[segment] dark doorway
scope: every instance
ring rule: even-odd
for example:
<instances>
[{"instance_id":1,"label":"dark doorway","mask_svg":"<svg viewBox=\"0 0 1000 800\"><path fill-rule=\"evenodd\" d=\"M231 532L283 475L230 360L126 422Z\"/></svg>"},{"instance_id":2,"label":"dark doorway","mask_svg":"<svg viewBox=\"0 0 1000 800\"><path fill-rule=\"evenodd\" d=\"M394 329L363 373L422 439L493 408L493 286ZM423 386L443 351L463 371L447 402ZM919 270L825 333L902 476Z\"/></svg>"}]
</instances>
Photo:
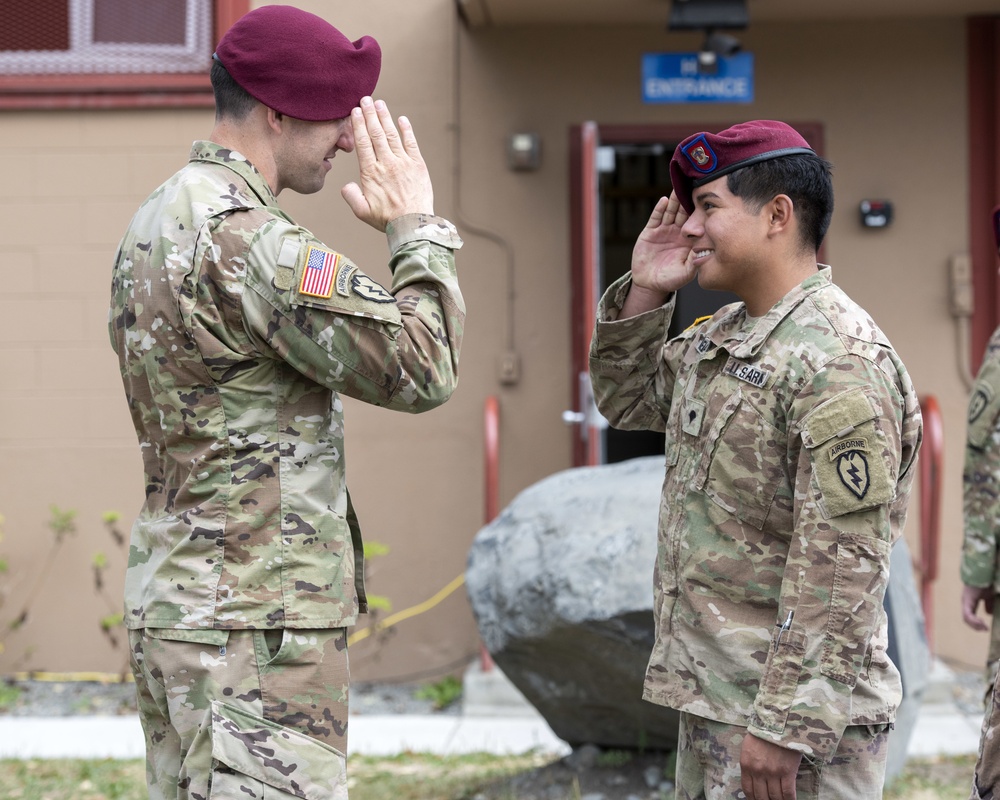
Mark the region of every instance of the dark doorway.
<instances>
[{"instance_id":1,"label":"dark doorway","mask_svg":"<svg viewBox=\"0 0 1000 800\"><path fill-rule=\"evenodd\" d=\"M633 245L659 198L671 192L669 165L676 142L664 143L620 144L599 146L597 159L600 220L599 296L610 283L629 271ZM694 280L678 292L676 310L670 326L670 336L677 335L701 316L710 315L723 305L739 300L733 293L704 290ZM604 433L604 453L606 463L612 463L643 456L662 454L664 450L664 434L648 431L624 431L608 428Z\"/></svg>"}]
</instances>

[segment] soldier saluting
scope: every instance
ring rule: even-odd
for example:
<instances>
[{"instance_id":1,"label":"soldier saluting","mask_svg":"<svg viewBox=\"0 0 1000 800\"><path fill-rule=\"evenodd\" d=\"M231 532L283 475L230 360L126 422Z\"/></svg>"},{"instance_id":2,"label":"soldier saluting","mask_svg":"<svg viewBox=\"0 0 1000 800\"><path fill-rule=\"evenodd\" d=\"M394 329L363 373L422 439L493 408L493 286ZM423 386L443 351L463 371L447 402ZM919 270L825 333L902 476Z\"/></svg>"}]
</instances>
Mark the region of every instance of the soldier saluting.
<instances>
[{"instance_id":1,"label":"soldier saluting","mask_svg":"<svg viewBox=\"0 0 1000 800\"><path fill-rule=\"evenodd\" d=\"M903 363L871 317L832 282L830 268L816 262L834 208L830 168L789 125L755 120L722 131L692 135L676 148L670 166L674 194L659 201L634 247L630 272L610 286L600 302L589 362L598 408L616 428L666 431L666 462L654 579L655 642L645 679L645 699L680 710L677 797L764 800L819 797L881 798L889 732L901 694L900 675L887 654L887 621L883 606L892 543L901 535L922 432L918 400ZM732 291L741 299L672 339L667 337L676 291L695 277L703 288Z\"/></svg>"}]
</instances>

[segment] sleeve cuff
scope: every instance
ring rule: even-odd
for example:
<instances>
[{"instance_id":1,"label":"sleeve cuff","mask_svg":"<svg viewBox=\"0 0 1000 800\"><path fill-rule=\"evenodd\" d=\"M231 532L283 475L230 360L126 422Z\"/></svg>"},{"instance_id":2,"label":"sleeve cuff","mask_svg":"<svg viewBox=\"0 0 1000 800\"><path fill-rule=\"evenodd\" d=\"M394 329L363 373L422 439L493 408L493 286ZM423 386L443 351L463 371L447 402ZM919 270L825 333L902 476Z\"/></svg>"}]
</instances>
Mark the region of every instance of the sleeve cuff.
<instances>
[{"instance_id":1,"label":"sleeve cuff","mask_svg":"<svg viewBox=\"0 0 1000 800\"><path fill-rule=\"evenodd\" d=\"M456 251L462 247L463 242L456 228L450 221L435 215L418 213L404 215L389 222L386 231L390 253L394 254L400 247L411 242L425 240Z\"/></svg>"}]
</instances>

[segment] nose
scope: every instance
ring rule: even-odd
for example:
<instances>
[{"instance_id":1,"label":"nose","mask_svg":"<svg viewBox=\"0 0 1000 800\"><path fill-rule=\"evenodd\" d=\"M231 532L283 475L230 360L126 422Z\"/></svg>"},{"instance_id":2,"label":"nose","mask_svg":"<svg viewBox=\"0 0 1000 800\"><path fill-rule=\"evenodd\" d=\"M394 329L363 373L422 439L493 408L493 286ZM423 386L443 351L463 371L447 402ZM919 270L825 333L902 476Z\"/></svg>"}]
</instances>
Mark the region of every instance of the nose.
<instances>
[{"instance_id":1,"label":"nose","mask_svg":"<svg viewBox=\"0 0 1000 800\"><path fill-rule=\"evenodd\" d=\"M689 238L698 238L703 232L703 225L702 212L696 207L691 214L683 224L681 230L682 234Z\"/></svg>"},{"instance_id":2,"label":"nose","mask_svg":"<svg viewBox=\"0 0 1000 800\"><path fill-rule=\"evenodd\" d=\"M355 148L355 142L354 138L353 127L348 118L347 124L343 126L337 141L337 147L346 152L352 152Z\"/></svg>"}]
</instances>

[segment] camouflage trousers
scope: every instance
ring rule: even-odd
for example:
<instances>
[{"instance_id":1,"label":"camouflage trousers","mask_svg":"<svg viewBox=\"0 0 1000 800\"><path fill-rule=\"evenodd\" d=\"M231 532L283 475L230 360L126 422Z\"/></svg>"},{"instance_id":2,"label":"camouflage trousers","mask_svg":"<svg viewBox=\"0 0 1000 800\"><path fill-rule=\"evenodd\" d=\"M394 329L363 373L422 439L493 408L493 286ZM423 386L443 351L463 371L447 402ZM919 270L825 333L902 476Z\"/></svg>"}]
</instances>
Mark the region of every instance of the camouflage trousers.
<instances>
[{"instance_id":1,"label":"camouflage trousers","mask_svg":"<svg viewBox=\"0 0 1000 800\"><path fill-rule=\"evenodd\" d=\"M1000 678L994 682L984 718L974 779L970 800L1000 800Z\"/></svg>"},{"instance_id":2,"label":"camouflage trousers","mask_svg":"<svg viewBox=\"0 0 1000 800\"><path fill-rule=\"evenodd\" d=\"M994 600L994 608L996 612L992 618L991 630L986 669L986 690L984 696L984 701L989 702L991 691L1000 669L1000 595L995 595Z\"/></svg>"},{"instance_id":3,"label":"camouflage trousers","mask_svg":"<svg viewBox=\"0 0 1000 800\"><path fill-rule=\"evenodd\" d=\"M345 629L199 631L149 629L129 631L131 666L137 689L138 709L145 736L147 778L151 800L256 800L304 798L319 800L347 798L345 759L347 734L349 669Z\"/></svg>"},{"instance_id":4,"label":"camouflage trousers","mask_svg":"<svg viewBox=\"0 0 1000 800\"><path fill-rule=\"evenodd\" d=\"M746 800L741 787L740 753L743 740L748 734L746 728L713 721L681 712L676 775L676 800ZM828 762L822 764L804 755L796 779L796 800L815 800L829 798L857 800L878 800L882 795L888 751L889 725L847 727L836 752Z\"/></svg>"}]
</instances>

